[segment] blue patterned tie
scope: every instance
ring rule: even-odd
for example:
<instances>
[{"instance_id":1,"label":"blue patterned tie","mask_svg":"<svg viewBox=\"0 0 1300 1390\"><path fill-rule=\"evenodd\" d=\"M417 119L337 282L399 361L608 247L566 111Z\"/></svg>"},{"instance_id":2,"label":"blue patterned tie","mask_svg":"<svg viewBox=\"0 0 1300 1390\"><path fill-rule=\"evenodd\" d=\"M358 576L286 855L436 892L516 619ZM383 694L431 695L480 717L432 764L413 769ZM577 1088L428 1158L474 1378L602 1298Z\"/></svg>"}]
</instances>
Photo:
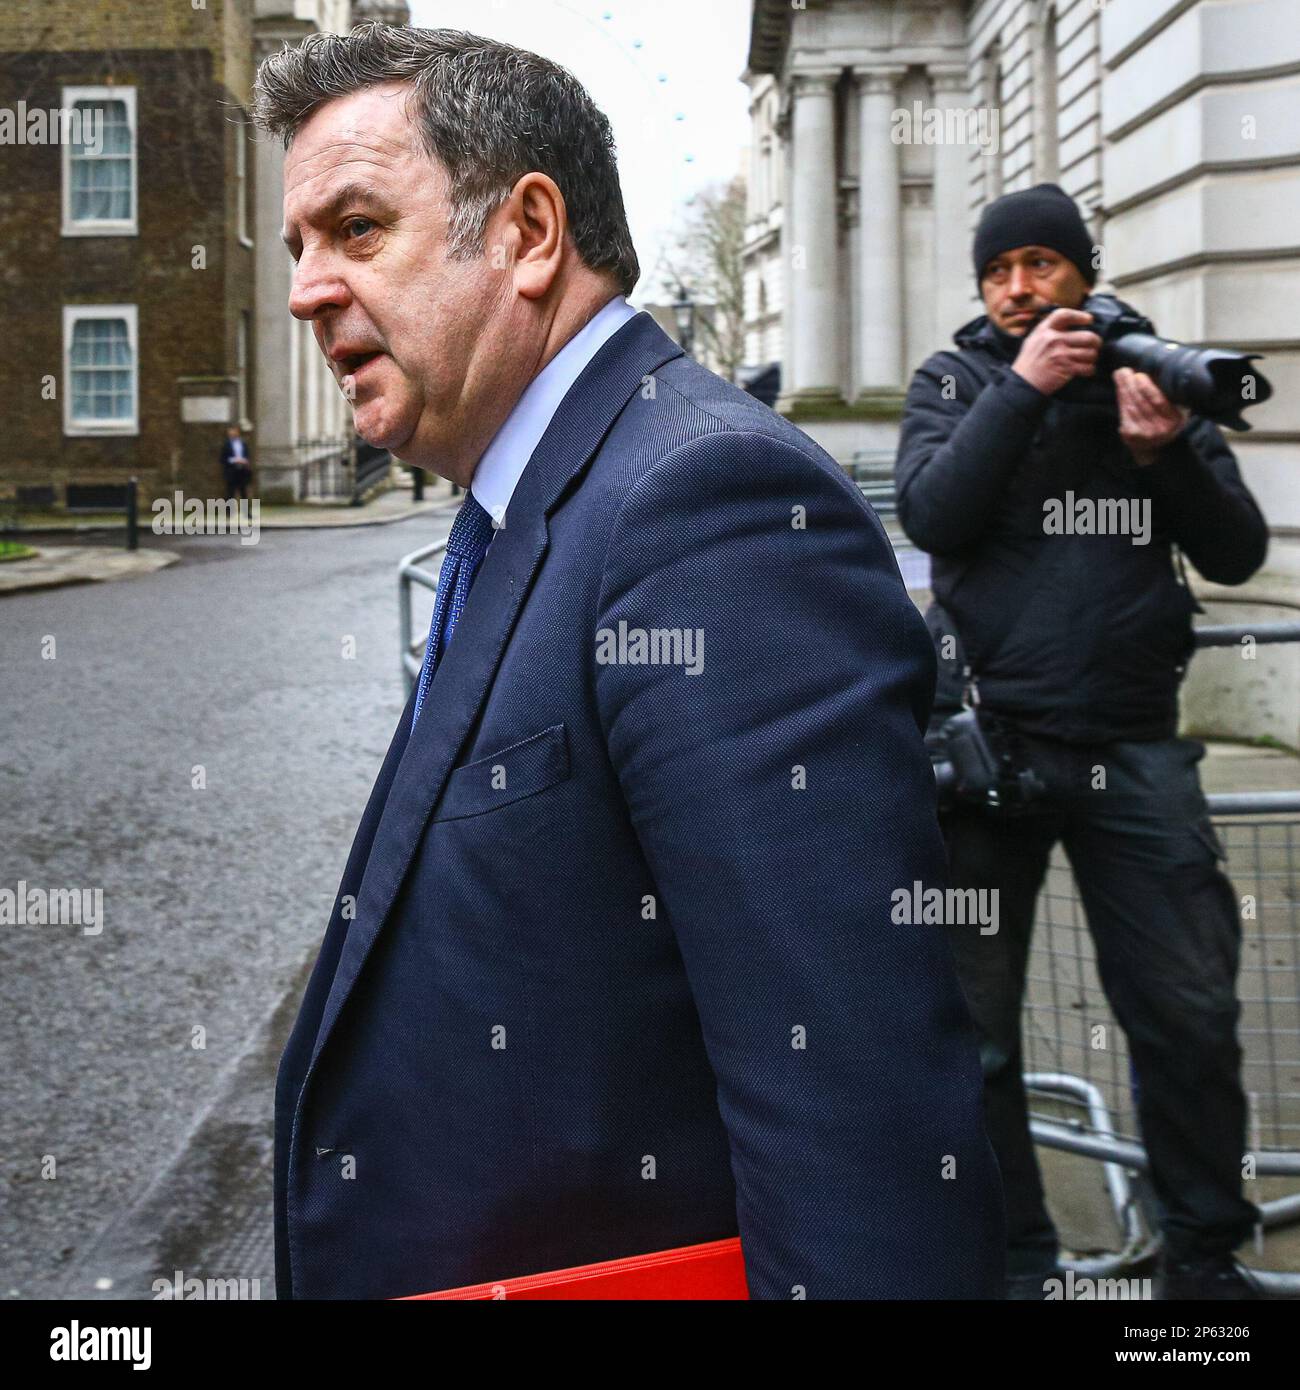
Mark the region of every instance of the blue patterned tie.
<instances>
[{"instance_id":1,"label":"blue patterned tie","mask_svg":"<svg viewBox=\"0 0 1300 1390\"><path fill-rule=\"evenodd\" d=\"M453 522L448 540L446 553L440 572L432 621L412 718L413 730L441 654L450 641L465 605L477 570L483 559L493 535L493 523L490 515L470 492Z\"/></svg>"}]
</instances>

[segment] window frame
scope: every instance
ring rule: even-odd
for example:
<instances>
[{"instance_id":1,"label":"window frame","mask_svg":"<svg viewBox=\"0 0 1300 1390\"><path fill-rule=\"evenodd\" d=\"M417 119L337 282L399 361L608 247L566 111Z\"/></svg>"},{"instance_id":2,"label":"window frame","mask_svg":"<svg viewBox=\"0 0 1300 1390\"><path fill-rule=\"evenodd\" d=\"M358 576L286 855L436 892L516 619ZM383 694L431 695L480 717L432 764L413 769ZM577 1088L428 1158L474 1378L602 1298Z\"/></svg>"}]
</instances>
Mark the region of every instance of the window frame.
<instances>
[{"instance_id":1,"label":"window frame","mask_svg":"<svg viewBox=\"0 0 1300 1390\"><path fill-rule=\"evenodd\" d=\"M254 244L250 229L249 167L249 128L245 120L235 125L235 177L237 234L240 244L246 248L253 248Z\"/></svg>"},{"instance_id":2,"label":"window frame","mask_svg":"<svg viewBox=\"0 0 1300 1390\"><path fill-rule=\"evenodd\" d=\"M139 436L139 403L140 361L138 341L138 310L136 305L78 305L63 305L63 434L69 437ZM131 396L131 414L129 419L73 420L73 391L71 353L76 323L83 320L121 319L126 321L128 344L132 357Z\"/></svg>"},{"instance_id":3,"label":"window frame","mask_svg":"<svg viewBox=\"0 0 1300 1390\"><path fill-rule=\"evenodd\" d=\"M74 220L72 216L71 193L72 146L70 140L61 141L61 207L63 236L138 236L138 169L139 163L136 88L132 86L66 86L61 89L61 109L71 112L79 101L123 100L125 106L131 143L130 158L130 182L131 216L127 219Z\"/></svg>"}]
</instances>

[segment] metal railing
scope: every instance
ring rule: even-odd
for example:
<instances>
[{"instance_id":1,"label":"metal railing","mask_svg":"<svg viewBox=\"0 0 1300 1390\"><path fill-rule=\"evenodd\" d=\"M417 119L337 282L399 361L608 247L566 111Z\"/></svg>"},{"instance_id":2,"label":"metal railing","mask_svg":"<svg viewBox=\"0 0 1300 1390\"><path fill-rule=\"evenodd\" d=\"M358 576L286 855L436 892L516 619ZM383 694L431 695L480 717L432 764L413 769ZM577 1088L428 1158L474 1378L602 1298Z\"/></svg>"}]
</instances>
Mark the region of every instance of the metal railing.
<instances>
[{"instance_id":1,"label":"metal railing","mask_svg":"<svg viewBox=\"0 0 1300 1390\"><path fill-rule=\"evenodd\" d=\"M392 467L392 456L388 450L360 441L355 445L355 460L352 470L351 505L360 506L366 493L389 475Z\"/></svg>"},{"instance_id":2,"label":"metal railing","mask_svg":"<svg viewBox=\"0 0 1300 1390\"><path fill-rule=\"evenodd\" d=\"M1058 847L1039 896L1027 976L1023 1039L1033 1138L1042 1146L1103 1163L1104 1181L1118 1231L1119 1249L1068 1261L1077 1272L1101 1277L1134 1266L1158 1251L1160 1241L1143 1184L1149 1165L1141 1140L1127 1043L1105 999L1082 904L1068 863ZM1249 1104L1248 1146L1257 1179L1284 1180L1293 1190L1258 1201L1262 1231L1300 1220L1300 790L1209 795L1206 802L1228 859L1225 868L1239 901L1251 903L1251 913L1244 913L1237 993L1242 1009L1238 1034L1243 1053L1243 1085ZM1235 647L1248 637L1257 644L1300 641L1300 623L1275 623L1240 626L1207 626L1196 630L1197 647ZM1251 1270L1269 1293L1300 1294L1300 1274ZM1100 1050L1093 1045L1098 1027L1115 1043Z\"/></svg>"},{"instance_id":3,"label":"metal railing","mask_svg":"<svg viewBox=\"0 0 1300 1390\"><path fill-rule=\"evenodd\" d=\"M892 483L895 458L895 449L886 447L856 449L847 462L842 465L851 479L858 483L871 482L881 480Z\"/></svg>"},{"instance_id":4,"label":"metal railing","mask_svg":"<svg viewBox=\"0 0 1300 1390\"><path fill-rule=\"evenodd\" d=\"M423 637L412 633L413 610L412 597L412 585L419 586L436 595L438 581L436 573L422 567L426 561L445 552L448 540L444 539L412 552L402 559L398 568L400 661L405 693L407 697L419 675L428 638L427 629Z\"/></svg>"},{"instance_id":5,"label":"metal railing","mask_svg":"<svg viewBox=\"0 0 1300 1390\"><path fill-rule=\"evenodd\" d=\"M877 448L855 451L848 462L842 465L850 479L857 484L864 497L883 520L896 516L893 475L894 467L894 450Z\"/></svg>"},{"instance_id":6,"label":"metal railing","mask_svg":"<svg viewBox=\"0 0 1300 1390\"><path fill-rule=\"evenodd\" d=\"M344 450L306 460L297 465L298 478L298 495L304 501L314 502L340 500L351 496L351 466L348 452Z\"/></svg>"},{"instance_id":7,"label":"metal railing","mask_svg":"<svg viewBox=\"0 0 1300 1390\"><path fill-rule=\"evenodd\" d=\"M360 506L368 492L388 475L392 467L392 455L385 449L370 445L358 437L353 446L329 449L296 465L298 476L298 494L303 501L317 502L346 501L353 506ZM300 450L315 446L300 441Z\"/></svg>"},{"instance_id":8,"label":"metal railing","mask_svg":"<svg viewBox=\"0 0 1300 1390\"><path fill-rule=\"evenodd\" d=\"M139 486L137 477L131 475L123 485L104 485L104 490L111 493L114 500L97 502L91 507L67 510L68 517L75 516L77 510L90 510L98 514L122 513L125 519L125 548L133 552L139 548ZM20 503L16 496L0 498L0 556L15 547L21 547L24 530ZM120 501L116 500L120 487Z\"/></svg>"}]
</instances>

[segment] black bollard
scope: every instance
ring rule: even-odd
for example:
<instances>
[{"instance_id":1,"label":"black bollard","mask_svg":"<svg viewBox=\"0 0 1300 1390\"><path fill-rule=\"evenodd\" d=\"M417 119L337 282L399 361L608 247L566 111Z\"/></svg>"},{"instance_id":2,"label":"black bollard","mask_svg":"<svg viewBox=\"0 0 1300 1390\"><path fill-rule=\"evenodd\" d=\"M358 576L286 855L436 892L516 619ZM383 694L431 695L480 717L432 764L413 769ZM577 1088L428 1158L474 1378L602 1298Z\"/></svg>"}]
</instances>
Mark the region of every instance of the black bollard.
<instances>
[{"instance_id":1,"label":"black bollard","mask_svg":"<svg viewBox=\"0 0 1300 1390\"><path fill-rule=\"evenodd\" d=\"M126 512L126 548L130 551L138 550L138 480L132 476L127 483Z\"/></svg>"}]
</instances>

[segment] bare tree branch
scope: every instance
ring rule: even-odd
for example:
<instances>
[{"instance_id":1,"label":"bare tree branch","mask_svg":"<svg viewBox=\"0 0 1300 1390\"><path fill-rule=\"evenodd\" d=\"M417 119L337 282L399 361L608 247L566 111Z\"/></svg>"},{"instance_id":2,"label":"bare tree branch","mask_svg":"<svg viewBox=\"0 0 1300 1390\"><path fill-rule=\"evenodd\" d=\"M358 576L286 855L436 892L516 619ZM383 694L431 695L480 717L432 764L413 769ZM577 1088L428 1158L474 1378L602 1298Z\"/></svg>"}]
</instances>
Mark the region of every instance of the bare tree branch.
<instances>
[{"instance_id":1,"label":"bare tree branch","mask_svg":"<svg viewBox=\"0 0 1300 1390\"><path fill-rule=\"evenodd\" d=\"M681 228L673 240L673 250L665 254L665 284L673 294L685 289L697 303L696 332L699 342L712 354L722 373L734 381L744 360L744 296L743 253L746 213L746 186L739 175L727 183L717 183L697 194L681 214Z\"/></svg>"}]
</instances>

